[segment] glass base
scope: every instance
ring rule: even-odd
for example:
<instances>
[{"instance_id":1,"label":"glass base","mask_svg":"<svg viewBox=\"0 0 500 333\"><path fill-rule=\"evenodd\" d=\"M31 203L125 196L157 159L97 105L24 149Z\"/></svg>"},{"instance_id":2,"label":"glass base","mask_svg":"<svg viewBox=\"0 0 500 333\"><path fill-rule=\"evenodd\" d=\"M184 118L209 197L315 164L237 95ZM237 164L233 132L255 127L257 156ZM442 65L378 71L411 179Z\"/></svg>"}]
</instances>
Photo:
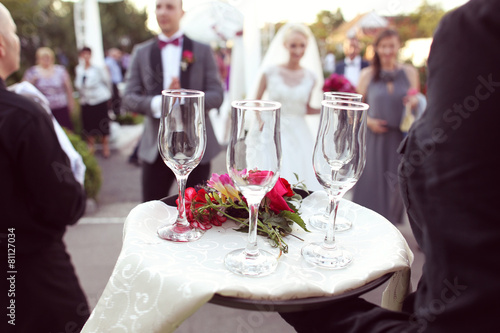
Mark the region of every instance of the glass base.
<instances>
[{"instance_id":1,"label":"glass base","mask_svg":"<svg viewBox=\"0 0 500 333\"><path fill-rule=\"evenodd\" d=\"M317 214L309 217L309 224L316 229L324 231L326 230L329 218L327 215L321 214ZM348 230L352 227L352 222L345 217L337 215L335 225L335 232L340 232Z\"/></svg>"},{"instance_id":2,"label":"glass base","mask_svg":"<svg viewBox=\"0 0 500 333\"><path fill-rule=\"evenodd\" d=\"M237 249L227 254L225 258L225 265L229 271L244 276L259 277L268 275L275 271L279 260L271 253L264 250L257 250L256 255L248 254L245 249Z\"/></svg>"},{"instance_id":3,"label":"glass base","mask_svg":"<svg viewBox=\"0 0 500 333\"><path fill-rule=\"evenodd\" d=\"M198 240L204 233L204 231L200 229L194 228L190 226L185 226L178 224L169 225L160 227L157 231L159 237L165 240L177 242L189 242Z\"/></svg>"},{"instance_id":4,"label":"glass base","mask_svg":"<svg viewBox=\"0 0 500 333\"><path fill-rule=\"evenodd\" d=\"M324 268L335 269L341 269L347 267L353 260L352 254L348 251L337 245L333 248L328 248L322 243L311 243L304 246L301 251L302 255L307 262L311 263Z\"/></svg>"}]
</instances>

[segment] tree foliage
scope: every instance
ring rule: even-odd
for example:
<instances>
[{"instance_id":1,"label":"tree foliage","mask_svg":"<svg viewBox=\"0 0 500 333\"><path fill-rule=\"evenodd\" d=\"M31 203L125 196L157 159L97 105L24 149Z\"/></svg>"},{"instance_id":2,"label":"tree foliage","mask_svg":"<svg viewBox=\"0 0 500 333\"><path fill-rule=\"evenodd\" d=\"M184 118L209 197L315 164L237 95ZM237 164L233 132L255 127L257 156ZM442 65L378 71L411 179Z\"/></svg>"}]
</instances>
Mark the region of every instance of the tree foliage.
<instances>
[{"instance_id":1,"label":"tree foliage","mask_svg":"<svg viewBox=\"0 0 500 333\"><path fill-rule=\"evenodd\" d=\"M396 16L391 18L392 22L399 34L403 43L407 40L417 38L425 38L432 37L440 21L446 12L442 9L441 5L433 5L424 0L415 12L405 16Z\"/></svg>"},{"instance_id":2,"label":"tree foliage","mask_svg":"<svg viewBox=\"0 0 500 333\"><path fill-rule=\"evenodd\" d=\"M52 48L56 54L56 62L65 65L71 75L78 61L74 22L74 3L58 0L2 0L3 4L8 8L16 24L21 43L21 69L9 78L9 84L21 80L24 71L35 63L35 55L37 48L44 46ZM105 3L99 4L100 9L104 48L118 47L129 53L133 45L152 37L151 33L146 26L147 15L145 11L140 11L127 0L115 3Z\"/></svg>"},{"instance_id":3,"label":"tree foliage","mask_svg":"<svg viewBox=\"0 0 500 333\"><path fill-rule=\"evenodd\" d=\"M421 5L416 12L411 14L410 18L415 21L417 26L415 38L426 37L432 37L440 21L446 12L444 10L441 5L433 5L429 4L426 0L424 0Z\"/></svg>"},{"instance_id":4,"label":"tree foliage","mask_svg":"<svg viewBox=\"0 0 500 333\"><path fill-rule=\"evenodd\" d=\"M145 10L140 11L128 1L111 3L103 3L99 4L101 20L101 24L103 33L103 44L105 50L116 46L125 52L131 52L134 45L152 37L153 33L146 28L146 23L148 16Z\"/></svg>"},{"instance_id":5,"label":"tree foliage","mask_svg":"<svg viewBox=\"0 0 500 333\"><path fill-rule=\"evenodd\" d=\"M316 17L316 21L310 26L312 32L316 38L320 49L324 49L327 52L335 52L335 50L330 48L326 40L331 33L337 28L345 21L342 13L339 7L336 12L333 12L325 10L318 13Z\"/></svg>"}]
</instances>

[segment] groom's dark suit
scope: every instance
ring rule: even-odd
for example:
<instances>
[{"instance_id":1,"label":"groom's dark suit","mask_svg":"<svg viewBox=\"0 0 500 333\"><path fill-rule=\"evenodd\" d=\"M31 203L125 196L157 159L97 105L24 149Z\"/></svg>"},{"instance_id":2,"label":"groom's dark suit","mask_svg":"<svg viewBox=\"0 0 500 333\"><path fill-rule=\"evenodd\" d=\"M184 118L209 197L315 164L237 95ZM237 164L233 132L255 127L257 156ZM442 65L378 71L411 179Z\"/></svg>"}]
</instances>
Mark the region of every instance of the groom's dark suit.
<instances>
[{"instance_id":1,"label":"groom's dark suit","mask_svg":"<svg viewBox=\"0 0 500 333\"><path fill-rule=\"evenodd\" d=\"M157 144L159 125L159 119L153 117L151 102L154 96L160 95L163 88L163 69L161 51L156 37L136 46L132 54L131 64L127 73L125 95L123 99L124 107L128 110L146 115L144 125L144 132L139 147L138 156L143 163L143 201L160 199L168 194L169 187L175 179L174 174L164 164L159 155ZM208 115L209 110L220 107L223 101L223 89L212 51L209 46L192 40L184 35L181 54L188 50L194 54L194 62L189 65L186 70L180 70L180 84L182 88L204 91L205 95L206 127L207 143L204 156L200 164L191 174L188 180L188 187L201 183L207 179L210 171L210 162L221 150Z\"/></svg>"}]
</instances>

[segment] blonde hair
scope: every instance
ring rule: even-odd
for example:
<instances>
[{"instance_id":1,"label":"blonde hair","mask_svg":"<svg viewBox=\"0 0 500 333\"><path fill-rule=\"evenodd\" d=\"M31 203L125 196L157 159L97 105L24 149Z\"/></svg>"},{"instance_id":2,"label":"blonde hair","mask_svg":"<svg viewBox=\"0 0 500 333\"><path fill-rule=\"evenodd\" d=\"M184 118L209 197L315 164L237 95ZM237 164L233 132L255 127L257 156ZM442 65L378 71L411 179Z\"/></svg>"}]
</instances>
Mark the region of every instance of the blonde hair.
<instances>
[{"instance_id":1,"label":"blonde hair","mask_svg":"<svg viewBox=\"0 0 500 333\"><path fill-rule=\"evenodd\" d=\"M285 43L289 40L290 36L294 33L299 33L305 37L307 41L308 39L309 41L309 37L307 29L301 24L292 24L285 32L283 38L283 39Z\"/></svg>"},{"instance_id":2,"label":"blonde hair","mask_svg":"<svg viewBox=\"0 0 500 333\"><path fill-rule=\"evenodd\" d=\"M55 59L55 55L52 49L48 47L41 47L37 49L36 53L36 57L37 63L39 63L41 58L46 55L48 55L52 61L53 63Z\"/></svg>"}]
</instances>

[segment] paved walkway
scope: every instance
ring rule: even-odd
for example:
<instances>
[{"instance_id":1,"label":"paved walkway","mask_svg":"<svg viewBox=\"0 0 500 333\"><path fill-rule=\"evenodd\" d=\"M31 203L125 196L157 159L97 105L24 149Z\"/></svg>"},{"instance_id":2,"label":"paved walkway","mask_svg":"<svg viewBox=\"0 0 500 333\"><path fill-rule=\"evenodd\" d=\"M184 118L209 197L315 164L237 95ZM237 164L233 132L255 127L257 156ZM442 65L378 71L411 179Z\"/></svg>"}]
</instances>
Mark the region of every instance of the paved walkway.
<instances>
[{"instance_id":1,"label":"paved walkway","mask_svg":"<svg viewBox=\"0 0 500 333\"><path fill-rule=\"evenodd\" d=\"M103 159L98 149L96 155L102 170L103 182L97 202L90 202L87 211L77 224L68 228L65 239L82 286L87 296L90 306L94 307L102 293L111 274L121 249L122 241L123 222L131 209L141 202L140 168L133 164L128 163L128 158L142 132L142 126L119 126L113 123L111 140L112 146L112 155L107 159ZM199 332L208 333L258 333L276 332L285 333L295 331L275 313L238 310L206 303L194 315L184 322L176 332L183 333ZM415 286L420 276L423 257L417 248L408 225L399 228L407 239L415 254L412 276L412 280ZM225 152L222 152L213 162L213 172L225 173ZM384 285L365 295L366 299L379 304ZM171 189L171 193L175 193L177 189Z\"/></svg>"}]
</instances>

